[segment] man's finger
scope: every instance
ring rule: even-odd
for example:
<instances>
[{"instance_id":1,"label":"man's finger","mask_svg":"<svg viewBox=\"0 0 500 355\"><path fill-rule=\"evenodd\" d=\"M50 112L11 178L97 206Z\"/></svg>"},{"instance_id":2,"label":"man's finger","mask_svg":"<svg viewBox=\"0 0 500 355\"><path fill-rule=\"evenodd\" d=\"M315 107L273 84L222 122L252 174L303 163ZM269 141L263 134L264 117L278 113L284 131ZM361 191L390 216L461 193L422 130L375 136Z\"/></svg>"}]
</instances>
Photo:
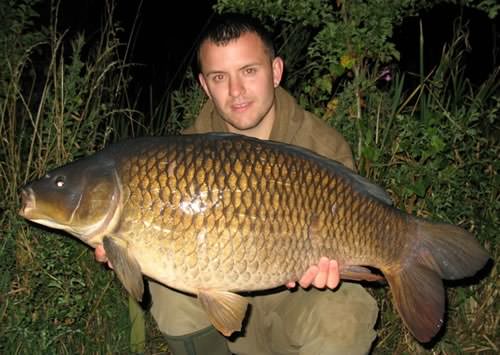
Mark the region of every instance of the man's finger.
<instances>
[{"instance_id":1,"label":"man's finger","mask_svg":"<svg viewBox=\"0 0 500 355\"><path fill-rule=\"evenodd\" d=\"M338 268L338 264L336 260L330 260L329 265L328 278L326 286L331 289L335 289L338 285L340 281L340 277Z\"/></svg>"},{"instance_id":2,"label":"man's finger","mask_svg":"<svg viewBox=\"0 0 500 355\"><path fill-rule=\"evenodd\" d=\"M315 278L318 273L319 268L316 266L311 266L301 278L299 281L299 285L303 288L305 288L309 287Z\"/></svg>"},{"instance_id":3,"label":"man's finger","mask_svg":"<svg viewBox=\"0 0 500 355\"><path fill-rule=\"evenodd\" d=\"M101 262L103 263L108 261L104 248L102 245L98 245L95 249L94 254L95 252L95 257L96 261Z\"/></svg>"},{"instance_id":4,"label":"man's finger","mask_svg":"<svg viewBox=\"0 0 500 355\"><path fill-rule=\"evenodd\" d=\"M104 247L102 245L98 245L95 249L94 254L95 252L95 257L96 261L103 263L107 263L108 267L112 269L113 269L113 267L111 263L107 257L106 254Z\"/></svg>"},{"instance_id":5,"label":"man's finger","mask_svg":"<svg viewBox=\"0 0 500 355\"><path fill-rule=\"evenodd\" d=\"M324 288L327 282L329 267L329 259L325 257L322 257L318 265L319 270L317 275L316 276L313 281L313 285L318 288Z\"/></svg>"}]
</instances>

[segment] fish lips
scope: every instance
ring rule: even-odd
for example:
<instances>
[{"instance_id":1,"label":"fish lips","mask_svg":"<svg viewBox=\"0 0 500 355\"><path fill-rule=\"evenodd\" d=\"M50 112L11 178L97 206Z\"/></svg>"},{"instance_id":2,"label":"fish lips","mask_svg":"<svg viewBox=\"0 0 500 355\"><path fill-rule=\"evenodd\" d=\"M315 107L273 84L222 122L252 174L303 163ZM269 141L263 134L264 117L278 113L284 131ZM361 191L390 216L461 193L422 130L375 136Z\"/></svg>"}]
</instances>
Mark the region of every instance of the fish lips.
<instances>
[{"instance_id":1,"label":"fish lips","mask_svg":"<svg viewBox=\"0 0 500 355\"><path fill-rule=\"evenodd\" d=\"M33 211L35 211L36 205L36 200L34 192L32 188L28 187L23 187L20 192L21 196L21 206L19 211L18 212L19 215L27 219L30 219L34 217L33 215Z\"/></svg>"},{"instance_id":2,"label":"fish lips","mask_svg":"<svg viewBox=\"0 0 500 355\"><path fill-rule=\"evenodd\" d=\"M55 225L59 226L60 225L51 219L43 210L40 206L37 206L37 202L35 190L29 186L22 188L20 192L21 196L21 206L18 212L18 214L28 220L48 226Z\"/></svg>"},{"instance_id":3,"label":"fish lips","mask_svg":"<svg viewBox=\"0 0 500 355\"><path fill-rule=\"evenodd\" d=\"M32 222L36 223L52 228L60 229L65 230L71 233L71 231L66 223L62 222L61 216L54 217L50 212L48 214L43 203L43 197L40 201L40 204L37 203L36 193L34 189L29 185L20 189L21 201L21 206L18 212L19 215Z\"/></svg>"}]
</instances>

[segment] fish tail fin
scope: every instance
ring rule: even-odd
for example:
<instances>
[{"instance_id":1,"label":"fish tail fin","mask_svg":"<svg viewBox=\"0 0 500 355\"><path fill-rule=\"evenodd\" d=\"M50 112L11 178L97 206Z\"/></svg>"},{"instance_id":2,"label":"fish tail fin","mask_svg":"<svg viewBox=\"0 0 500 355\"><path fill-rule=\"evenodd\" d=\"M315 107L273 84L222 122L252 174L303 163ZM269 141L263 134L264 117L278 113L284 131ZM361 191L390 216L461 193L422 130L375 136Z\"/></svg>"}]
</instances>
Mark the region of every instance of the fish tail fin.
<instances>
[{"instance_id":1,"label":"fish tail fin","mask_svg":"<svg viewBox=\"0 0 500 355\"><path fill-rule=\"evenodd\" d=\"M415 219L414 237L410 237L415 243L410 253L406 254L401 268L384 272L393 293L395 305L403 320L413 335L421 342L428 342L437 334L443 322L445 307L445 294L442 279L459 279L472 276L482 268L487 263L489 256L471 234L463 229L453 225L429 222L419 219Z\"/></svg>"},{"instance_id":2,"label":"fish tail fin","mask_svg":"<svg viewBox=\"0 0 500 355\"><path fill-rule=\"evenodd\" d=\"M443 279L456 280L472 276L482 269L489 260L489 256L472 234L462 228L454 225L442 223L434 223L417 219L417 238L416 242L422 244L416 248L417 252L416 255L418 263L425 265L431 269L435 270Z\"/></svg>"},{"instance_id":3,"label":"fish tail fin","mask_svg":"<svg viewBox=\"0 0 500 355\"><path fill-rule=\"evenodd\" d=\"M443 283L438 273L422 265L414 265L406 268L398 272L392 274L387 272L384 273L388 282L393 295L395 305L400 315L410 332L421 342L427 342L431 340L439 330L444 320L445 298Z\"/></svg>"}]
</instances>

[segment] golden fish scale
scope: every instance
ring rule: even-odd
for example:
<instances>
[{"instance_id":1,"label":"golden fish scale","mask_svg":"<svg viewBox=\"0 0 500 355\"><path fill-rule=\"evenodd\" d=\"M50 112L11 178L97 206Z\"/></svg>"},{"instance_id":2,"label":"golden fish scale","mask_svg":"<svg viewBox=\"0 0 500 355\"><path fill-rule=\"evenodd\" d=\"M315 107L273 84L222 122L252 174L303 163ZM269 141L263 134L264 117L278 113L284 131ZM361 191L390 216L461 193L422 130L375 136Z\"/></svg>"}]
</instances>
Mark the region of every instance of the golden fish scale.
<instances>
[{"instance_id":1,"label":"golden fish scale","mask_svg":"<svg viewBox=\"0 0 500 355\"><path fill-rule=\"evenodd\" d=\"M158 270L152 276L181 289L190 289L192 285L237 290L263 289L284 284L288 280L296 279L312 264L317 262L321 256L329 256L344 263L386 266L397 261L407 241L394 239L407 227L404 216L395 210L355 191L349 182L319 167L315 160L305 159L277 150L236 140L164 146L146 150L135 156L124 159L120 173L126 198L119 234L131 243L139 262L155 260Z\"/></svg>"}]
</instances>

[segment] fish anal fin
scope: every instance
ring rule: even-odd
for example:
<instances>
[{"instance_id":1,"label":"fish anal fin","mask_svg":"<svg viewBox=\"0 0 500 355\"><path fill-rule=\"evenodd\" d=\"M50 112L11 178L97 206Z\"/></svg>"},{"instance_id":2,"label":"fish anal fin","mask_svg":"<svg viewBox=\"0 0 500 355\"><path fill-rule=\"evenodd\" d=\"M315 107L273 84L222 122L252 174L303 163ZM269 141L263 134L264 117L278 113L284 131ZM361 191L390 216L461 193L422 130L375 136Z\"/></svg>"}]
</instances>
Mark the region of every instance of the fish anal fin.
<instances>
[{"instance_id":1,"label":"fish anal fin","mask_svg":"<svg viewBox=\"0 0 500 355\"><path fill-rule=\"evenodd\" d=\"M142 299L144 291L144 282L140 266L136 259L129 252L126 243L116 238L106 236L103 239L103 244L107 257L113 266L113 268L124 287L139 303Z\"/></svg>"},{"instance_id":2,"label":"fish anal fin","mask_svg":"<svg viewBox=\"0 0 500 355\"><path fill-rule=\"evenodd\" d=\"M438 333L444 321L445 301L445 292L441 278L437 272L428 268L423 265L413 264L413 265L395 273L385 272L384 274L390 286L394 299L395 305L405 324L416 339L423 343L428 342Z\"/></svg>"},{"instance_id":3,"label":"fish anal fin","mask_svg":"<svg viewBox=\"0 0 500 355\"><path fill-rule=\"evenodd\" d=\"M248 304L247 299L237 294L231 292L218 290L207 289L203 289L198 292L199 300L209 319L216 329L218 329L224 336L230 336L233 332L241 330L243 320L245 316Z\"/></svg>"},{"instance_id":4,"label":"fish anal fin","mask_svg":"<svg viewBox=\"0 0 500 355\"><path fill-rule=\"evenodd\" d=\"M356 265L339 265L340 278L342 279L358 281L383 281L385 280L383 276L378 274L373 273L370 269L362 266Z\"/></svg>"}]
</instances>

